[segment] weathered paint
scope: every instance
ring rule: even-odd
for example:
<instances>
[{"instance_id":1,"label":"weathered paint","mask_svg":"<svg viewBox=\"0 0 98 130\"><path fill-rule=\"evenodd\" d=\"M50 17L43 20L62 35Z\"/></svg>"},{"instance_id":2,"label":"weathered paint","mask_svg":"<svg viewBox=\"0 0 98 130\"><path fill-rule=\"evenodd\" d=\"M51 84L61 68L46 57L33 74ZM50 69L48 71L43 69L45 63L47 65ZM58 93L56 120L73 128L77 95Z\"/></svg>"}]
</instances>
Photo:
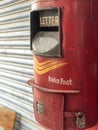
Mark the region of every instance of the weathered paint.
<instances>
[{"instance_id":1,"label":"weathered paint","mask_svg":"<svg viewBox=\"0 0 98 130\"><path fill-rule=\"evenodd\" d=\"M49 107L50 100L54 100L59 101L59 95L56 99L52 96L56 94L60 95L62 90L62 96L64 96L64 101L62 106L61 104L61 109L65 114L62 121L61 115L58 111L59 108L55 109L55 113L54 113L53 109L50 110L45 114L48 118L46 123L44 119L44 115L40 114L36 107L35 108L35 116L38 122L44 126L52 130L76 130L89 128L95 125L98 121L97 117L98 113L97 106L97 101L98 97L97 90L98 83L97 82L98 78L98 73L97 69L98 65L98 52L97 54L98 43L97 45L98 40L97 36L98 32L98 2L95 0L69 0L63 1L65 0L59 0L55 1L55 0L50 1L50 0L46 1L36 0L32 5L32 11L52 9L56 7L60 8L60 16L61 46L61 50L62 54L61 57L57 58L45 55L41 56L41 55L35 52L34 59L34 81L29 81L33 83L35 98L34 106L38 105L37 102L42 103L46 108ZM60 117L62 122L59 127L51 122L50 124L50 120L54 119L53 113L54 114L57 114L54 121L58 123L59 121L56 120L56 117ZM48 96L49 102L42 101ZM77 90L78 90L78 93L71 93ZM51 90L51 94L49 96L49 90ZM55 105L59 104L55 101ZM33 38L31 33L31 40ZM43 120L39 121L41 117ZM45 95L43 100L42 96ZM40 95L43 94L40 99ZM63 126L61 125L63 122ZM35 28L36 31L36 25Z\"/></svg>"}]
</instances>

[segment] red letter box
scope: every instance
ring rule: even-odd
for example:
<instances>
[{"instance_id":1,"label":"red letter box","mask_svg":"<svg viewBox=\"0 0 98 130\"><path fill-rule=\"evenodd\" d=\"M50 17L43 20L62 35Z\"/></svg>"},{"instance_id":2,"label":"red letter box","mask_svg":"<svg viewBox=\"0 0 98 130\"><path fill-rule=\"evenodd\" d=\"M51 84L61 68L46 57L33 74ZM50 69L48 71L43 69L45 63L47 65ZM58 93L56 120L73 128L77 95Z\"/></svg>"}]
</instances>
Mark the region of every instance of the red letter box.
<instances>
[{"instance_id":1,"label":"red letter box","mask_svg":"<svg viewBox=\"0 0 98 130\"><path fill-rule=\"evenodd\" d=\"M89 128L93 126L98 122L97 117L98 110L97 107L98 72L98 4L97 0L37 0L32 2L31 23L31 48L34 53L33 57L34 63L34 79L27 82L33 86L34 94L34 111L36 120L45 128L51 130L76 130L85 129Z\"/></svg>"}]
</instances>

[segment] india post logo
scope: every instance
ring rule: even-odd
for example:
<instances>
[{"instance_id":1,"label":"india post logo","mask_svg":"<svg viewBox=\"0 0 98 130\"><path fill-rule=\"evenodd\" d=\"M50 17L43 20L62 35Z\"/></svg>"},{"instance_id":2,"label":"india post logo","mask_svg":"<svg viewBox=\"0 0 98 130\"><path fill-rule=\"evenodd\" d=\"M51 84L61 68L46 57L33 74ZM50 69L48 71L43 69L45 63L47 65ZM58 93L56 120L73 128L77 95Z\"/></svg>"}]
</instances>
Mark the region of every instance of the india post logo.
<instances>
[{"instance_id":1,"label":"india post logo","mask_svg":"<svg viewBox=\"0 0 98 130\"><path fill-rule=\"evenodd\" d=\"M51 59L41 62L39 62L35 57L34 59L34 68L36 72L40 75L42 75L46 73L48 73L48 72L61 67L66 65L69 63L55 60L51 60Z\"/></svg>"}]
</instances>

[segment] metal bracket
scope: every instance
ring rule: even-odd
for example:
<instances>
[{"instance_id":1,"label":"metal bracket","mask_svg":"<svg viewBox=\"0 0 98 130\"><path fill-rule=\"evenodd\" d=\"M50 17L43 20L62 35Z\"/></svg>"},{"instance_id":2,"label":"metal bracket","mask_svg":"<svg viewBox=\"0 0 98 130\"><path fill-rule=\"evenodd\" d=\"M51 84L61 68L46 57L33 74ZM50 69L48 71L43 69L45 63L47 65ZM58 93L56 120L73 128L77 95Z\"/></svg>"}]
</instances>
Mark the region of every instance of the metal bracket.
<instances>
[{"instance_id":1,"label":"metal bracket","mask_svg":"<svg viewBox=\"0 0 98 130\"><path fill-rule=\"evenodd\" d=\"M85 128L86 124L86 120L85 115L83 112L77 112L79 113L75 113L76 117L76 124L77 128L81 129Z\"/></svg>"}]
</instances>

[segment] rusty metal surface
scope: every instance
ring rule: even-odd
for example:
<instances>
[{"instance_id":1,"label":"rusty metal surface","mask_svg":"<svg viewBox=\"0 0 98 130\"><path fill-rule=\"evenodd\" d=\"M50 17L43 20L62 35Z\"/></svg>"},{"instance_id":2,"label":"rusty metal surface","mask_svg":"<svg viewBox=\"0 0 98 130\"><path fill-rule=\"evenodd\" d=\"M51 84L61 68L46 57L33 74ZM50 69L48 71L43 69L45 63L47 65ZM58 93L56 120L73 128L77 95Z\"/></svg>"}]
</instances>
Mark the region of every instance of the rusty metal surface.
<instances>
[{"instance_id":1,"label":"rusty metal surface","mask_svg":"<svg viewBox=\"0 0 98 130\"><path fill-rule=\"evenodd\" d=\"M49 89L61 91L65 90L69 91L76 90L80 90L80 93L76 94L64 94L64 112L83 113L83 116L78 116L70 118L64 118L64 122L59 129L65 130L73 130L86 129L91 127L95 125L98 121L98 111L97 106L98 93L97 95L98 89L97 90L98 82L98 73L97 69L98 65L98 35L97 37L98 31L98 4L97 0L69 0L63 1L65 0L61 0L57 1L36 1L38 2L32 4L32 11L37 10L41 11L47 9L51 9L51 10L55 7L56 7L60 8L61 16L60 22L61 20L60 28L62 41L61 42L61 57L57 58L56 56L54 57L51 55L49 58L46 54L40 55L40 52L34 55L34 83L37 84L37 88L33 88L35 89L39 89L39 93L36 91L34 91L35 102L37 98L42 104L47 105L46 109L49 103L44 102L45 99L41 98L42 99L38 99L44 90ZM47 124L50 123L50 118L55 117L54 116L50 116L50 111L47 112L47 115L48 119L46 123L43 116L43 120L40 120L40 115L35 106L35 115L38 122L47 127L47 129L50 129L54 130L59 128L56 124ZM40 29L39 31L36 24L34 25L35 32L40 33ZM54 99L50 96L49 95L49 91L45 92L49 97L49 101ZM39 48L43 47L42 46L39 41ZM55 111L55 114L57 110L59 117L59 113L57 108ZM45 27L46 34L48 29L46 28ZM49 43L47 41L44 46ZM31 36L31 41L34 37ZM57 100L60 99L58 95ZM56 121L57 123L56 117L54 121ZM47 20L43 23L47 24L45 23ZM52 30L48 30L51 31L52 33ZM47 16L48 18L48 13ZM34 34L33 32L32 35ZM34 84L33 87L35 86ZM43 97L44 93L42 96Z\"/></svg>"}]
</instances>

